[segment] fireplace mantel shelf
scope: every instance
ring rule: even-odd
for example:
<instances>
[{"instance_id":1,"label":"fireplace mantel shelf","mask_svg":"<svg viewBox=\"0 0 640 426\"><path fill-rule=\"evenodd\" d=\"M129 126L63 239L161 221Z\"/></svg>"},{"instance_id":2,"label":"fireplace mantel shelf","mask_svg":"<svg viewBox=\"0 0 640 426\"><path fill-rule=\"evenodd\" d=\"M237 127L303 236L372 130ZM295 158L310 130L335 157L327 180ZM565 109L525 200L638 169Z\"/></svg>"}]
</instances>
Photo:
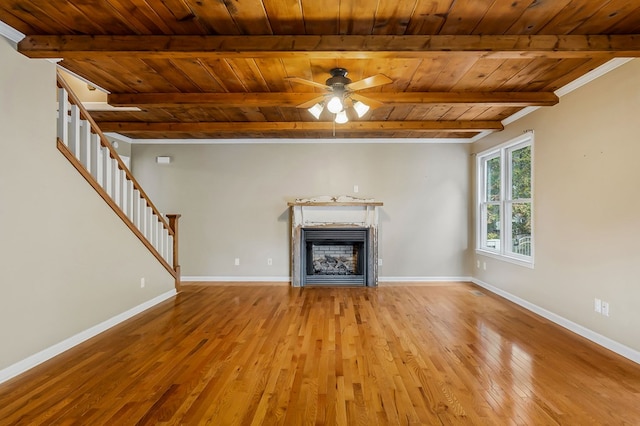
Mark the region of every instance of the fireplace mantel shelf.
<instances>
[{"instance_id":1,"label":"fireplace mantel shelf","mask_svg":"<svg viewBox=\"0 0 640 426\"><path fill-rule=\"evenodd\" d=\"M383 203L372 199L359 198L347 195L343 195L339 196L322 196L310 198L299 198L292 202L287 203L289 207L299 206L312 206L329 207L336 206L338 207L347 206L376 207L384 205Z\"/></svg>"},{"instance_id":2,"label":"fireplace mantel shelf","mask_svg":"<svg viewBox=\"0 0 640 426\"><path fill-rule=\"evenodd\" d=\"M383 206L383 202L365 202L351 201L349 202L289 202L288 206L338 206L338 207L343 206Z\"/></svg>"}]
</instances>

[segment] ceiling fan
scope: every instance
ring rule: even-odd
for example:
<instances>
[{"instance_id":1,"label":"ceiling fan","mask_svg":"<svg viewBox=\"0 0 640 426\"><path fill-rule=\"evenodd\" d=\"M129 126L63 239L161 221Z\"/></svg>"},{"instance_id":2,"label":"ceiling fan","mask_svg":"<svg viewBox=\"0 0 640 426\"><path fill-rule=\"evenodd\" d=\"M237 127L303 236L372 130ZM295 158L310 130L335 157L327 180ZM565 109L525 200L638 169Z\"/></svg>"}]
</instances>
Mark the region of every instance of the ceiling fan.
<instances>
[{"instance_id":1,"label":"ceiling fan","mask_svg":"<svg viewBox=\"0 0 640 426\"><path fill-rule=\"evenodd\" d=\"M361 90L375 87L391 83L393 81L383 74L379 74L354 82L350 79L346 77L348 72L346 68L334 68L330 70L331 77L323 84L297 77L286 77L290 81L305 84L320 88L329 92L297 106L299 108L306 108L318 120L325 107L330 112L335 114L335 122L341 124L346 123L348 120L346 109L352 107L360 119L371 108L376 108L384 104L380 102L358 94L354 92Z\"/></svg>"}]
</instances>

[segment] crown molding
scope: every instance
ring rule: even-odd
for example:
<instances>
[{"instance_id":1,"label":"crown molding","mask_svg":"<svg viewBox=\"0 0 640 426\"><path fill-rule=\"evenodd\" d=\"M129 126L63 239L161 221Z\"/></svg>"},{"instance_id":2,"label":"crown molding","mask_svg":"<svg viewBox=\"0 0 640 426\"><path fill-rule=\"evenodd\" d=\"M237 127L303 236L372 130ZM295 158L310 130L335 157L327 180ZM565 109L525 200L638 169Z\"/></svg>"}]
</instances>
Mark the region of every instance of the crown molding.
<instances>
[{"instance_id":1,"label":"crown molding","mask_svg":"<svg viewBox=\"0 0 640 426\"><path fill-rule=\"evenodd\" d=\"M26 35L1 21L0 20L0 34L9 40L16 44L24 38Z\"/></svg>"},{"instance_id":2,"label":"crown molding","mask_svg":"<svg viewBox=\"0 0 640 426\"><path fill-rule=\"evenodd\" d=\"M196 145L205 144L217 145L222 144L244 144L248 145L253 144L466 144L471 143L472 138L373 138L369 139L365 138L346 138L324 139L267 138L263 139L156 139L140 139L128 138L115 132L108 132L107 134L117 138L125 139L133 144L148 144L167 145L178 144L183 145L188 144L192 144Z\"/></svg>"},{"instance_id":3,"label":"crown molding","mask_svg":"<svg viewBox=\"0 0 640 426\"><path fill-rule=\"evenodd\" d=\"M554 93L560 98L582 87L613 70L631 61L634 58L614 58L606 63L557 90ZM524 108L516 113L502 120L502 125L506 126L518 120L542 107L536 106L530 106ZM474 141L484 138L488 134L481 137L477 135Z\"/></svg>"},{"instance_id":4,"label":"crown molding","mask_svg":"<svg viewBox=\"0 0 640 426\"><path fill-rule=\"evenodd\" d=\"M141 111L141 109L137 107L129 106L124 107L114 106L111 105L106 102L82 102L83 106L89 111Z\"/></svg>"}]
</instances>

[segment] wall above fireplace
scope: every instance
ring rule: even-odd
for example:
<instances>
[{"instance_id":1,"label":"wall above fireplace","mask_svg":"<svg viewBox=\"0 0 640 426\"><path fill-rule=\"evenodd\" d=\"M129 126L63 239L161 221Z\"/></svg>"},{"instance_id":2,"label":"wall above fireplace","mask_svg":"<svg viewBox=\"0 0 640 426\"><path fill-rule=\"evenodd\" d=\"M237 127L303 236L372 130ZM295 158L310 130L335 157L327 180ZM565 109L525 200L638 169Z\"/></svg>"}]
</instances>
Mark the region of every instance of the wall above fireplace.
<instances>
[{"instance_id":1,"label":"wall above fireplace","mask_svg":"<svg viewBox=\"0 0 640 426\"><path fill-rule=\"evenodd\" d=\"M378 201L347 196L323 196L306 199L297 199L293 202L288 203L291 210L291 267L292 285L296 287L310 284L317 285L357 285L376 286L378 281L377 266L378 242L378 208L384 204ZM309 245L304 242L304 231L315 229L331 229L334 234L344 231L346 236L352 230L364 230L366 235L364 248L362 280L357 282L332 277L308 279L308 269L305 265L309 256L307 252Z\"/></svg>"}]
</instances>

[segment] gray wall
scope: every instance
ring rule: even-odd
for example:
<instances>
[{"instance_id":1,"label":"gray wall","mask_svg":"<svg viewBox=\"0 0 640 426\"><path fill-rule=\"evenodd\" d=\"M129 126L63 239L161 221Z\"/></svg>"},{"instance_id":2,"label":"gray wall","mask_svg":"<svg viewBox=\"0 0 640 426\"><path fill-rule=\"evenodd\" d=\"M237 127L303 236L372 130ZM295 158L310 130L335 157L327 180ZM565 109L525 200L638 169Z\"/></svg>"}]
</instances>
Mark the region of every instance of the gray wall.
<instances>
[{"instance_id":1,"label":"gray wall","mask_svg":"<svg viewBox=\"0 0 640 426\"><path fill-rule=\"evenodd\" d=\"M562 98L557 107L541 109L510 125L503 132L495 134L472 146L475 153L523 134L524 129L535 130L534 163L534 212L535 268L531 269L480 255L478 259L487 263L487 270L477 269L472 258L474 274L478 279L636 350L640 350L640 212L640 168L637 163L640 156L640 60L634 60ZM610 302L610 318L593 312L595 297Z\"/></svg>"},{"instance_id":2,"label":"gray wall","mask_svg":"<svg viewBox=\"0 0 640 426\"><path fill-rule=\"evenodd\" d=\"M302 144L132 145L132 161L134 174L162 212L181 213L180 253L183 276L212 277L289 278L290 226L287 202L296 198L323 195L350 195L377 199L385 204L380 210L379 256L384 260L379 272L381 277L412 277L427 278L468 276L469 146L462 144L404 144L389 140L389 144ZM173 158L170 165L157 165L154 158L161 155ZM241 266L234 266L235 257L241 258ZM267 266L267 258L273 258L273 266ZM353 193L354 184L359 186L359 193Z\"/></svg>"},{"instance_id":3,"label":"gray wall","mask_svg":"<svg viewBox=\"0 0 640 426\"><path fill-rule=\"evenodd\" d=\"M173 279L56 148L56 94L55 65L45 60L30 60L17 53L5 39L0 37L0 177L0 221L2 225L0 251L0 293L0 370L173 289ZM146 277L146 288L140 288L141 277Z\"/></svg>"}]
</instances>

